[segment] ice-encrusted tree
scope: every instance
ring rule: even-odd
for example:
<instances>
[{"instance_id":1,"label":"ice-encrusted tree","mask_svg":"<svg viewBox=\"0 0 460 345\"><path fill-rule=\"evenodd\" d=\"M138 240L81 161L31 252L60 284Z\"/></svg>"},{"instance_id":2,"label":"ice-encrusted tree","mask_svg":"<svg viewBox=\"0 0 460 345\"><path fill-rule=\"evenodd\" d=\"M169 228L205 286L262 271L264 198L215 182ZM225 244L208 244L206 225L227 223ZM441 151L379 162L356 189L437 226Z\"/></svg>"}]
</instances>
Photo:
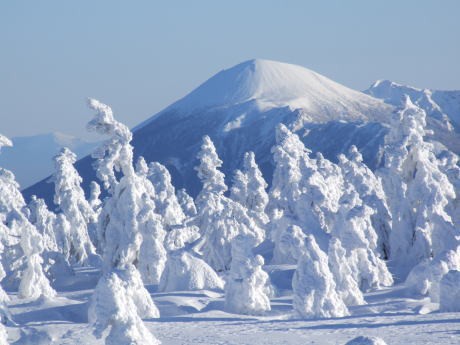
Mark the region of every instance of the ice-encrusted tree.
<instances>
[{"instance_id":1,"label":"ice-encrusted tree","mask_svg":"<svg viewBox=\"0 0 460 345\"><path fill-rule=\"evenodd\" d=\"M8 272L1 272L1 275L8 276L7 279L13 287L20 277L19 296L34 299L43 296L50 297L55 294L43 272L41 253L44 249L42 237L35 226L31 224L24 212L27 210L25 201L19 189L19 185L16 181L13 173L0 167L0 223L2 223L2 229L1 238L4 249L2 256L3 267ZM0 134L0 150L2 146L12 146L11 141Z\"/></svg>"},{"instance_id":2,"label":"ice-encrusted tree","mask_svg":"<svg viewBox=\"0 0 460 345\"><path fill-rule=\"evenodd\" d=\"M89 322L93 325L95 334L97 338L101 338L106 329L110 330L105 340L105 345L156 345L161 344L145 326L137 311L137 306L133 301L131 294L131 288L117 273L111 272L105 279L101 279L96 287L89 310L88 315Z\"/></svg>"},{"instance_id":3,"label":"ice-encrusted tree","mask_svg":"<svg viewBox=\"0 0 460 345\"><path fill-rule=\"evenodd\" d=\"M333 274L336 285L337 292L347 306L360 305L366 304L365 300L356 280L353 276L353 272L346 258L346 251L342 246L340 240L337 238L331 238L328 251L328 264L332 274Z\"/></svg>"},{"instance_id":4,"label":"ice-encrusted tree","mask_svg":"<svg viewBox=\"0 0 460 345\"><path fill-rule=\"evenodd\" d=\"M262 174L255 160L255 156L253 152L247 152L244 157L243 170L237 170L233 179L230 198L238 202L248 210L250 214L254 216L262 227L263 226L268 223L268 217L266 211L269 199L266 189L268 185L264 179Z\"/></svg>"},{"instance_id":5,"label":"ice-encrusted tree","mask_svg":"<svg viewBox=\"0 0 460 345\"><path fill-rule=\"evenodd\" d=\"M263 257L259 255L254 255L253 252L255 241L251 236L245 235L238 235L232 241L232 258L231 267L226 281L225 290L225 305L227 310L231 312L243 314L254 315L263 314L271 309L268 295L270 291L269 276L262 268L264 261Z\"/></svg>"},{"instance_id":6,"label":"ice-encrusted tree","mask_svg":"<svg viewBox=\"0 0 460 345\"><path fill-rule=\"evenodd\" d=\"M53 177L55 188L54 202L66 217L70 224L70 262L80 265L88 264L91 257L96 253L95 248L90 238L88 230L88 226L96 221L96 215L85 197L84 191L81 186L82 179L73 165L76 161L76 155L67 148L63 148L58 155L54 156L55 168L55 172Z\"/></svg>"},{"instance_id":7,"label":"ice-encrusted tree","mask_svg":"<svg viewBox=\"0 0 460 345\"><path fill-rule=\"evenodd\" d=\"M259 244L265 239L265 232L259 227L254 219L248 215L247 210L240 204L226 197L224 193L227 189L224 180L224 175L218 168L223 164L216 152L214 145L209 137L205 136L200 150L198 156L200 163L196 168L199 177L203 185L203 189L198 195L196 203L198 211L197 219L197 223L200 228L203 238L202 249L205 261L218 272L230 269L231 257L231 240L236 236L240 234L252 234Z\"/></svg>"},{"instance_id":8,"label":"ice-encrusted tree","mask_svg":"<svg viewBox=\"0 0 460 345\"><path fill-rule=\"evenodd\" d=\"M44 248L45 251L53 251L58 252L61 250L58 246L58 238L63 234L57 234L56 231L57 230L56 226L57 216L53 212L49 211L43 199L37 198L34 194L27 206L29 211L28 218L31 223L39 230L42 236Z\"/></svg>"},{"instance_id":9,"label":"ice-encrusted tree","mask_svg":"<svg viewBox=\"0 0 460 345\"><path fill-rule=\"evenodd\" d=\"M194 226L191 226L172 230L168 233L166 242L168 250L168 256L165 269L164 269L159 286L159 291L165 292L172 291L211 290L222 290L224 286L224 282L218 275L200 256L194 249L196 243L200 238L199 229Z\"/></svg>"},{"instance_id":10,"label":"ice-encrusted tree","mask_svg":"<svg viewBox=\"0 0 460 345\"><path fill-rule=\"evenodd\" d=\"M183 211L184 215L188 218L192 218L196 216L197 214L197 210L193 198L188 194L186 190L182 188L178 190L176 194L177 196L178 201Z\"/></svg>"},{"instance_id":11,"label":"ice-encrusted tree","mask_svg":"<svg viewBox=\"0 0 460 345\"><path fill-rule=\"evenodd\" d=\"M455 198L455 191L447 176L441 171L439 162L434 155L433 144L425 141L426 114L422 109L412 103L410 99L406 97L404 107L393 115L391 128L385 139L384 167L379 171L391 210L392 218L392 229L389 240L390 246L390 258L393 267L397 268L399 278L404 279L413 267L424 260L435 256L458 245L458 231L454 228L451 218L446 212L446 208L450 201Z\"/></svg>"},{"instance_id":12,"label":"ice-encrusted tree","mask_svg":"<svg viewBox=\"0 0 460 345\"><path fill-rule=\"evenodd\" d=\"M460 312L460 271L456 270L449 270L443 277L440 283L440 296L439 300L440 304L440 310L446 312Z\"/></svg>"},{"instance_id":13,"label":"ice-encrusted tree","mask_svg":"<svg viewBox=\"0 0 460 345\"><path fill-rule=\"evenodd\" d=\"M153 162L149 164L148 177L155 189L155 198L156 212L162 216L166 228L169 229L170 227L179 225L183 223L185 216L176 196L174 187L171 181L171 176L167 168L163 165L157 162Z\"/></svg>"},{"instance_id":14,"label":"ice-encrusted tree","mask_svg":"<svg viewBox=\"0 0 460 345\"><path fill-rule=\"evenodd\" d=\"M41 297L51 298L56 295L56 291L52 288L48 279L43 271L42 265L43 261L41 255L44 249L43 238L34 226L24 218L24 219L15 220L11 223L13 228L20 228L21 234L20 244L24 254L26 266L21 278L18 294L20 298L26 298L35 300Z\"/></svg>"},{"instance_id":15,"label":"ice-encrusted tree","mask_svg":"<svg viewBox=\"0 0 460 345\"><path fill-rule=\"evenodd\" d=\"M311 152L306 148L297 135L293 133L285 126L281 124L277 127L276 136L276 145L271 149L274 155L275 167L270 195L269 209L271 214L271 239L275 245L272 263L292 263L279 252L279 239L281 235L288 226L294 224L301 227L305 234L313 234L323 250L327 250L328 238L327 234L330 230L332 216L337 209L343 181L340 170L336 165L320 156L315 160L309 156Z\"/></svg>"},{"instance_id":16,"label":"ice-encrusted tree","mask_svg":"<svg viewBox=\"0 0 460 345\"><path fill-rule=\"evenodd\" d=\"M293 306L295 311L303 318L319 318L342 317L349 315L349 311L341 297L336 290L336 284L333 276L329 268L327 255L321 250L312 235L306 235L300 248L297 266L292 282L293 292Z\"/></svg>"},{"instance_id":17,"label":"ice-encrusted tree","mask_svg":"<svg viewBox=\"0 0 460 345\"><path fill-rule=\"evenodd\" d=\"M130 306L129 310L130 316L125 320L123 312L117 313L121 319L117 324L120 328L117 332L131 334L130 327L141 327L138 318L149 317L159 317L159 312L144 285L140 274L135 265L138 261L142 240L139 218L145 207L143 195L147 194L144 178L136 174L133 164L133 148L130 144L132 133L125 125L115 120L110 107L95 100L89 100L89 106L96 111L96 115L88 124L88 130L110 137L95 153L97 174L110 194L106 201L99 217L98 232L103 247L103 275L99 281L91 307L94 313L90 313L95 330L97 335L102 325L101 331L109 325L104 310L111 310L114 298L104 299L103 296L119 296L121 284L125 300L121 303ZM121 179L117 180L117 172L120 172Z\"/></svg>"},{"instance_id":18,"label":"ice-encrusted tree","mask_svg":"<svg viewBox=\"0 0 460 345\"><path fill-rule=\"evenodd\" d=\"M357 282L361 290L365 291L371 288L378 288L392 285L393 279L387 268L386 264L380 257L378 251L378 237L372 225L371 217L373 210L362 202L354 187L347 181L345 184L345 189L340 201L340 207L336 216L335 225L331 232L332 237L338 238L346 252L345 258L352 271L353 277Z\"/></svg>"},{"instance_id":19,"label":"ice-encrusted tree","mask_svg":"<svg viewBox=\"0 0 460 345\"><path fill-rule=\"evenodd\" d=\"M167 254L163 244L167 232L164 230L162 220L159 215L154 213L155 208L155 204L147 194L143 194L142 199L143 209L141 209L137 217L138 219L140 232L142 235L142 243L140 247L138 261L138 267L145 284L159 284L162 272L164 270Z\"/></svg>"},{"instance_id":20,"label":"ice-encrusted tree","mask_svg":"<svg viewBox=\"0 0 460 345\"><path fill-rule=\"evenodd\" d=\"M456 154L446 149L441 152L439 159L440 168L443 173L448 177L449 181L453 186L455 191L455 198L450 200L446 208L446 212L450 215L455 228L460 230L460 167L459 156Z\"/></svg>"},{"instance_id":21,"label":"ice-encrusted tree","mask_svg":"<svg viewBox=\"0 0 460 345\"><path fill-rule=\"evenodd\" d=\"M345 179L354 186L364 204L372 208L374 212L371 216L372 225L377 233L378 239L378 251L383 259L388 259L389 249L389 236L391 229L391 216L382 184L381 179L376 176L365 164L362 156L356 146L352 145L349 149L348 156L343 155L339 155L339 165L342 170Z\"/></svg>"},{"instance_id":22,"label":"ice-encrusted tree","mask_svg":"<svg viewBox=\"0 0 460 345\"><path fill-rule=\"evenodd\" d=\"M101 190L100 186L97 182L93 181L91 181L90 186L90 194L89 201L88 199L89 204L97 216L99 213L100 209L102 205L102 201L100 200Z\"/></svg>"},{"instance_id":23,"label":"ice-encrusted tree","mask_svg":"<svg viewBox=\"0 0 460 345\"><path fill-rule=\"evenodd\" d=\"M439 254L432 259L426 259L421 262L412 269L404 283L405 288L410 296L429 296L432 302L438 303L440 296L440 283L446 273L452 270L460 270L460 247L458 247L454 250L448 250Z\"/></svg>"}]
</instances>

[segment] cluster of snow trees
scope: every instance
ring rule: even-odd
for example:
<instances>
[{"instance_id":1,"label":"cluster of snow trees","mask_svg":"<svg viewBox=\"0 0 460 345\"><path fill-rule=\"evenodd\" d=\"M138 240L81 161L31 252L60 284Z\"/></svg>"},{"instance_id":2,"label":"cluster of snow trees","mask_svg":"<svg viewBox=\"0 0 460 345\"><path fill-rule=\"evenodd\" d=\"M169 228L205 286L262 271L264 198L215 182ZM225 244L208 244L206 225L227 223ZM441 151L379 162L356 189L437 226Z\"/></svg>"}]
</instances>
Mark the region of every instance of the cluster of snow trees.
<instances>
[{"instance_id":1,"label":"cluster of snow trees","mask_svg":"<svg viewBox=\"0 0 460 345\"><path fill-rule=\"evenodd\" d=\"M103 186L103 200L100 185L93 181L88 199L81 187L82 180L74 166L77 157L66 147L56 156L54 177L56 210L49 210L43 200L33 197L27 205L11 172L0 168L0 249L1 257L0 274L3 286L18 289L21 299L54 298L53 282L63 275L73 274L73 267L90 265L101 268L101 275L89 307L89 320L97 337L107 334L106 344L155 344L159 343L142 322L142 318L157 318L161 316L145 285L154 283L160 291L213 289L225 291L225 306L228 312L257 315L270 311L270 297L276 293L264 268L265 264L296 264L292 281L293 308L298 317L309 318L343 317L349 315L348 306L366 304L362 292L392 285L395 280L404 282L411 293L429 296L447 310L458 307L460 258L459 239L460 169L455 155L447 151L441 152L425 139L425 112L407 100L405 107L395 114L383 149L384 165L374 173L363 162L361 154L353 145L347 155L339 155L337 164L307 149L298 136L281 123L277 128L275 145L272 150L275 168L272 184L269 190L252 152L245 153L242 170L235 171L231 188L226 185L224 174L218 169L223 165L210 138L205 136L198 154L197 174L204 186L195 200L183 189L176 192L167 168L156 162L148 163L141 157L135 162L131 144L132 134L126 126L115 120L109 106L90 99L89 106L96 112L87 129L109 138L93 154L97 175ZM11 318L7 308L8 296L0 287L0 314L4 323ZM0 136L0 147L12 145L7 138Z\"/></svg>"}]
</instances>

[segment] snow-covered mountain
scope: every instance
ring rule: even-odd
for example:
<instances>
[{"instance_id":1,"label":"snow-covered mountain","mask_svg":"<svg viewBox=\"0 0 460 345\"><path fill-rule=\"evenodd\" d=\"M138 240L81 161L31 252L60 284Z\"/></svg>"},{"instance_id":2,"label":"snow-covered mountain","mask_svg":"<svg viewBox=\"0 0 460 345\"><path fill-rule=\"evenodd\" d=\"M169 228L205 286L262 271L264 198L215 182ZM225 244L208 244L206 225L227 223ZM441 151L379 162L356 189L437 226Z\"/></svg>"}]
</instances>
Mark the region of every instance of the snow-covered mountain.
<instances>
[{"instance_id":1,"label":"snow-covered mountain","mask_svg":"<svg viewBox=\"0 0 460 345\"><path fill-rule=\"evenodd\" d=\"M372 84L364 93L383 100L387 103L396 106L402 105L404 95L408 95L414 103L424 109L427 114L427 119L428 127L435 131L431 137L435 140L440 142L456 153L460 153L460 91L449 91L426 89L422 89L403 85L387 80L380 80Z\"/></svg>"},{"instance_id":2,"label":"snow-covered mountain","mask_svg":"<svg viewBox=\"0 0 460 345\"><path fill-rule=\"evenodd\" d=\"M325 157L335 161L338 154L347 150L353 143L362 151L365 162L373 169L379 164L381 157L380 148L387 130L386 124L397 102L392 102L386 97L377 94L378 84L366 91L369 95L348 88L303 67L267 60L250 60L218 73L187 95L134 128L133 144L136 156L144 156L147 161L158 161L166 165L171 172L176 187L185 187L195 196L201 187L193 167L197 164L195 157L204 134L210 135L224 163L223 170L229 180L234 170L240 166L245 151L252 150L267 180L270 181L273 170L271 148L274 144L275 128L278 123L282 122L299 135L306 145L313 151L321 151ZM75 164L84 179L85 190L91 180L96 180L89 156ZM51 200L52 187L43 181L25 190L26 197L36 194ZM448 116L460 118L460 112L453 106ZM431 128L438 130L437 122L430 121Z\"/></svg>"},{"instance_id":3,"label":"snow-covered mountain","mask_svg":"<svg viewBox=\"0 0 460 345\"><path fill-rule=\"evenodd\" d=\"M56 132L32 136L16 137L12 137L13 147L4 148L0 157L0 166L12 171L15 175L17 180L23 188L27 187L46 177L53 172L54 166L52 157L57 154L62 147L67 147L76 153L78 157L83 157L89 153L94 148L95 144L63 133Z\"/></svg>"}]
</instances>

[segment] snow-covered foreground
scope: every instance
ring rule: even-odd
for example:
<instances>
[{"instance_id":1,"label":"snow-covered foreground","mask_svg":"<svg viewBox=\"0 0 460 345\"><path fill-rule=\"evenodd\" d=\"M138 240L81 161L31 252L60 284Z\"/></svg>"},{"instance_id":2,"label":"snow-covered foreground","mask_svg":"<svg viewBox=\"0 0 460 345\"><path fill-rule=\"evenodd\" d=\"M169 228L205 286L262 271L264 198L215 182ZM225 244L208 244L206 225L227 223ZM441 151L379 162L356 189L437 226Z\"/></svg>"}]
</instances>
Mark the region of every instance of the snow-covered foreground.
<instances>
[{"instance_id":1,"label":"snow-covered foreground","mask_svg":"<svg viewBox=\"0 0 460 345\"><path fill-rule=\"evenodd\" d=\"M197 291L158 293L153 285L148 288L161 314L161 319L144 320L150 330L164 345L199 344L343 344L360 335L381 337L389 344L458 344L460 337L460 313L443 313L431 312L438 307L427 299L417 300L405 297L403 289L399 286L366 294L367 305L350 307L351 317L316 320L299 320L292 312L292 298L290 290L281 290L290 282L285 280L292 274L292 266L276 267L267 267L273 282L278 288L278 297L271 299L272 311L263 316L258 317L233 314L224 311L224 296L222 291ZM10 310L17 325L7 327L11 344L69 344L103 344L104 340L97 340L92 334L92 330L87 323L87 307L99 274L96 270L83 269L78 271L73 279L59 283L58 297L52 300L41 300L30 303L13 295Z\"/></svg>"}]
</instances>

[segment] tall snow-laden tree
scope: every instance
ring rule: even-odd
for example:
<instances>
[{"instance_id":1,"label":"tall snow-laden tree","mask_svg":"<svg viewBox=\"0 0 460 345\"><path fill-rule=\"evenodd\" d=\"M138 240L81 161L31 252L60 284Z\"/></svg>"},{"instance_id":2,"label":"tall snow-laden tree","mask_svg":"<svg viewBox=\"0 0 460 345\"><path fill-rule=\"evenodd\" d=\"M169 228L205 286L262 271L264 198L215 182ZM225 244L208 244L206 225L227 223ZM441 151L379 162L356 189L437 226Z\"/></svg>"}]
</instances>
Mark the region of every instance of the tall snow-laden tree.
<instances>
[{"instance_id":1,"label":"tall snow-laden tree","mask_svg":"<svg viewBox=\"0 0 460 345\"><path fill-rule=\"evenodd\" d=\"M299 254L297 266L292 283L294 295L293 300L293 306L295 311L303 318L319 318L342 317L349 315L349 311L341 297L336 290L336 284L333 276L328 266L328 259L326 254L320 249L312 235L306 235Z\"/></svg>"},{"instance_id":2,"label":"tall snow-laden tree","mask_svg":"<svg viewBox=\"0 0 460 345\"><path fill-rule=\"evenodd\" d=\"M251 236L243 235L238 235L232 241L232 258L231 267L227 279L225 287L225 303L227 311L243 314L255 315L262 314L270 310L270 302L268 294L270 291L269 276L262 268L264 261L263 257L259 255L254 255L253 252L255 241Z\"/></svg>"},{"instance_id":3,"label":"tall snow-laden tree","mask_svg":"<svg viewBox=\"0 0 460 345\"><path fill-rule=\"evenodd\" d=\"M164 230L161 217L153 212L156 208L154 203L147 194L143 194L142 197L143 206L138 215L139 228L142 235L142 242L139 253L138 262L138 267L144 282L148 284L159 284L162 272L164 270L167 254L163 244L167 232Z\"/></svg>"},{"instance_id":4,"label":"tall snow-laden tree","mask_svg":"<svg viewBox=\"0 0 460 345\"><path fill-rule=\"evenodd\" d=\"M54 202L66 217L70 224L70 262L81 265L88 264L91 256L96 254L95 248L89 237L88 226L96 221L96 216L92 208L86 199L81 185L82 179L73 165L76 161L76 155L67 148L63 148L59 154L54 157L55 167L55 172L53 178L55 186L55 191Z\"/></svg>"},{"instance_id":5,"label":"tall snow-laden tree","mask_svg":"<svg viewBox=\"0 0 460 345\"><path fill-rule=\"evenodd\" d=\"M446 174L450 182L453 186L455 191L455 198L450 200L446 208L447 213L451 216L453 224L456 229L460 229L460 173L459 156L456 154L448 150L441 152L439 163L441 171Z\"/></svg>"},{"instance_id":6,"label":"tall snow-laden tree","mask_svg":"<svg viewBox=\"0 0 460 345\"><path fill-rule=\"evenodd\" d=\"M197 210L193 198L189 195L185 189L179 189L176 194L178 201L182 209L185 216L190 219L191 218L195 217L197 214Z\"/></svg>"},{"instance_id":7,"label":"tall snow-laden tree","mask_svg":"<svg viewBox=\"0 0 460 345\"><path fill-rule=\"evenodd\" d=\"M316 159L309 158L310 151L306 149L298 136L289 131L287 127L281 124L277 127L276 138L277 142L272 151L274 155L275 167L270 197L269 209L271 214L271 238L275 245L272 263L291 263L279 252L279 238L288 226L294 224L302 228L304 234L313 234L323 250L327 250L328 236L332 216L338 207L338 198L340 197L342 180L340 169L335 165L320 156Z\"/></svg>"},{"instance_id":8,"label":"tall snow-laden tree","mask_svg":"<svg viewBox=\"0 0 460 345\"><path fill-rule=\"evenodd\" d=\"M157 162L153 162L149 164L148 175L149 180L151 181L155 189L155 200L156 212L162 216L164 224L167 229L181 224L184 222L185 216L176 196L174 187L171 181L171 175L165 166Z\"/></svg>"},{"instance_id":9,"label":"tall snow-laden tree","mask_svg":"<svg viewBox=\"0 0 460 345\"><path fill-rule=\"evenodd\" d=\"M412 103L410 99L406 97L404 108L394 114L390 131L385 139L384 167L379 171L389 203L393 220L392 229L389 240L390 246L390 259L397 272L398 278L404 279L413 267L424 260L435 256L458 246L458 229L454 228L451 218L446 212L446 208L450 201L455 198L455 191L447 176L441 171L439 162L434 155L433 144L424 141L426 121L426 115L424 111Z\"/></svg>"},{"instance_id":10,"label":"tall snow-laden tree","mask_svg":"<svg viewBox=\"0 0 460 345\"><path fill-rule=\"evenodd\" d=\"M22 275L18 293L20 298L27 298L35 300L42 297L53 298L56 294L55 290L52 288L48 279L44 273L42 265L43 261L41 255L44 249L42 236L38 233L37 229L25 219L19 220L14 220L12 223L12 227L20 228L21 234L20 244L24 254L26 263L26 267Z\"/></svg>"},{"instance_id":11,"label":"tall snow-laden tree","mask_svg":"<svg viewBox=\"0 0 460 345\"><path fill-rule=\"evenodd\" d=\"M110 272L105 279L101 279L96 287L90 306L88 314L89 322L94 326L94 333L97 338L101 338L108 328L109 332L105 339L105 345L158 345L160 343L146 327L137 312L137 306L133 301L131 294L131 287L115 272Z\"/></svg>"},{"instance_id":12,"label":"tall snow-laden tree","mask_svg":"<svg viewBox=\"0 0 460 345\"><path fill-rule=\"evenodd\" d=\"M259 168L255 160L255 156L253 152L246 152L244 158L243 171L237 170L235 173L231 190L231 197L233 200L238 202L248 210L250 214L254 216L260 224L262 226L268 223L268 218L266 211L269 199L268 195L266 191L267 185Z\"/></svg>"},{"instance_id":13,"label":"tall snow-laden tree","mask_svg":"<svg viewBox=\"0 0 460 345\"><path fill-rule=\"evenodd\" d=\"M364 164L362 155L353 144L349 150L348 156L343 155L339 155L339 165L342 170L345 179L354 186L364 204L375 210L371 217L372 225L377 233L378 239L378 251L383 259L388 259L389 249L389 236L391 229L391 215L387 203L381 180Z\"/></svg>"},{"instance_id":14,"label":"tall snow-laden tree","mask_svg":"<svg viewBox=\"0 0 460 345\"><path fill-rule=\"evenodd\" d=\"M336 285L337 292L347 306L360 305L366 304L362 293L353 275L353 271L346 259L346 251L342 246L340 240L337 238L331 238L328 251L328 264L332 274L333 274Z\"/></svg>"},{"instance_id":15,"label":"tall snow-laden tree","mask_svg":"<svg viewBox=\"0 0 460 345\"><path fill-rule=\"evenodd\" d=\"M123 285L122 293L126 298L122 304L130 305L129 312L131 316L117 313L122 320L128 320L128 325L121 323L121 330L131 325L133 318L137 320L134 309L137 313L137 317L159 317L159 312L144 285L140 274L136 267L139 257L142 240L139 218L145 207L144 200L147 193L145 179L137 174L133 166L133 148L130 144L133 135L126 126L114 119L111 108L95 100L90 100L89 106L96 111L96 115L88 124L88 130L110 137L95 153L97 174L110 194L106 201L99 217L98 232L103 250L103 275L98 284L93 302L91 315L95 315L92 320L97 335L99 324L108 325L104 310L112 308L113 298L100 300L99 296L107 296L119 295L117 286ZM117 171L121 177L117 180ZM135 320L136 326L140 323Z\"/></svg>"},{"instance_id":16,"label":"tall snow-laden tree","mask_svg":"<svg viewBox=\"0 0 460 345\"><path fill-rule=\"evenodd\" d=\"M378 240L377 235L372 225L371 217L373 210L362 202L353 186L347 181L345 184L345 190L343 195L340 200L340 208L336 216L335 225L331 232L332 237L338 238L346 252L346 256L342 258L347 260L353 274L353 277L357 282L361 290L365 291L371 288L379 288L383 286L389 286L393 283L393 279L387 268L385 263L380 257L378 251Z\"/></svg>"},{"instance_id":17,"label":"tall snow-laden tree","mask_svg":"<svg viewBox=\"0 0 460 345\"><path fill-rule=\"evenodd\" d=\"M203 238L202 249L205 261L217 271L221 271L230 269L231 257L231 240L239 234L252 234L259 244L265 239L265 233L248 214L246 209L240 204L224 196L224 192L228 189L224 181L224 174L217 169L223 164L217 155L216 150L210 138L205 136L200 150L198 156L200 163L196 168L198 175L203 185L203 189L199 194L196 202L198 210L197 223L200 228Z\"/></svg>"},{"instance_id":18,"label":"tall snow-laden tree","mask_svg":"<svg viewBox=\"0 0 460 345\"><path fill-rule=\"evenodd\" d=\"M2 243L5 249L2 254L3 263L8 272L0 272L0 275L7 276L8 284L15 287L17 280L20 279L19 296L35 299L42 295L50 297L55 293L43 272L41 254L43 251L43 244L42 237L34 225L30 223L23 211L26 210L26 204L19 189L19 185L16 181L13 173L0 167L0 222L2 225ZM0 135L0 147L13 145L8 138Z\"/></svg>"},{"instance_id":19,"label":"tall snow-laden tree","mask_svg":"<svg viewBox=\"0 0 460 345\"><path fill-rule=\"evenodd\" d=\"M63 240L59 238L61 238L63 234L56 233L57 227L56 228L57 216L53 212L49 211L43 199L38 198L34 195L33 195L27 207L29 211L28 217L30 222L39 230L42 236L43 240L44 250L58 252L63 249L58 247L58 237L60 242Z\"/></svg>"}]
</instances>

